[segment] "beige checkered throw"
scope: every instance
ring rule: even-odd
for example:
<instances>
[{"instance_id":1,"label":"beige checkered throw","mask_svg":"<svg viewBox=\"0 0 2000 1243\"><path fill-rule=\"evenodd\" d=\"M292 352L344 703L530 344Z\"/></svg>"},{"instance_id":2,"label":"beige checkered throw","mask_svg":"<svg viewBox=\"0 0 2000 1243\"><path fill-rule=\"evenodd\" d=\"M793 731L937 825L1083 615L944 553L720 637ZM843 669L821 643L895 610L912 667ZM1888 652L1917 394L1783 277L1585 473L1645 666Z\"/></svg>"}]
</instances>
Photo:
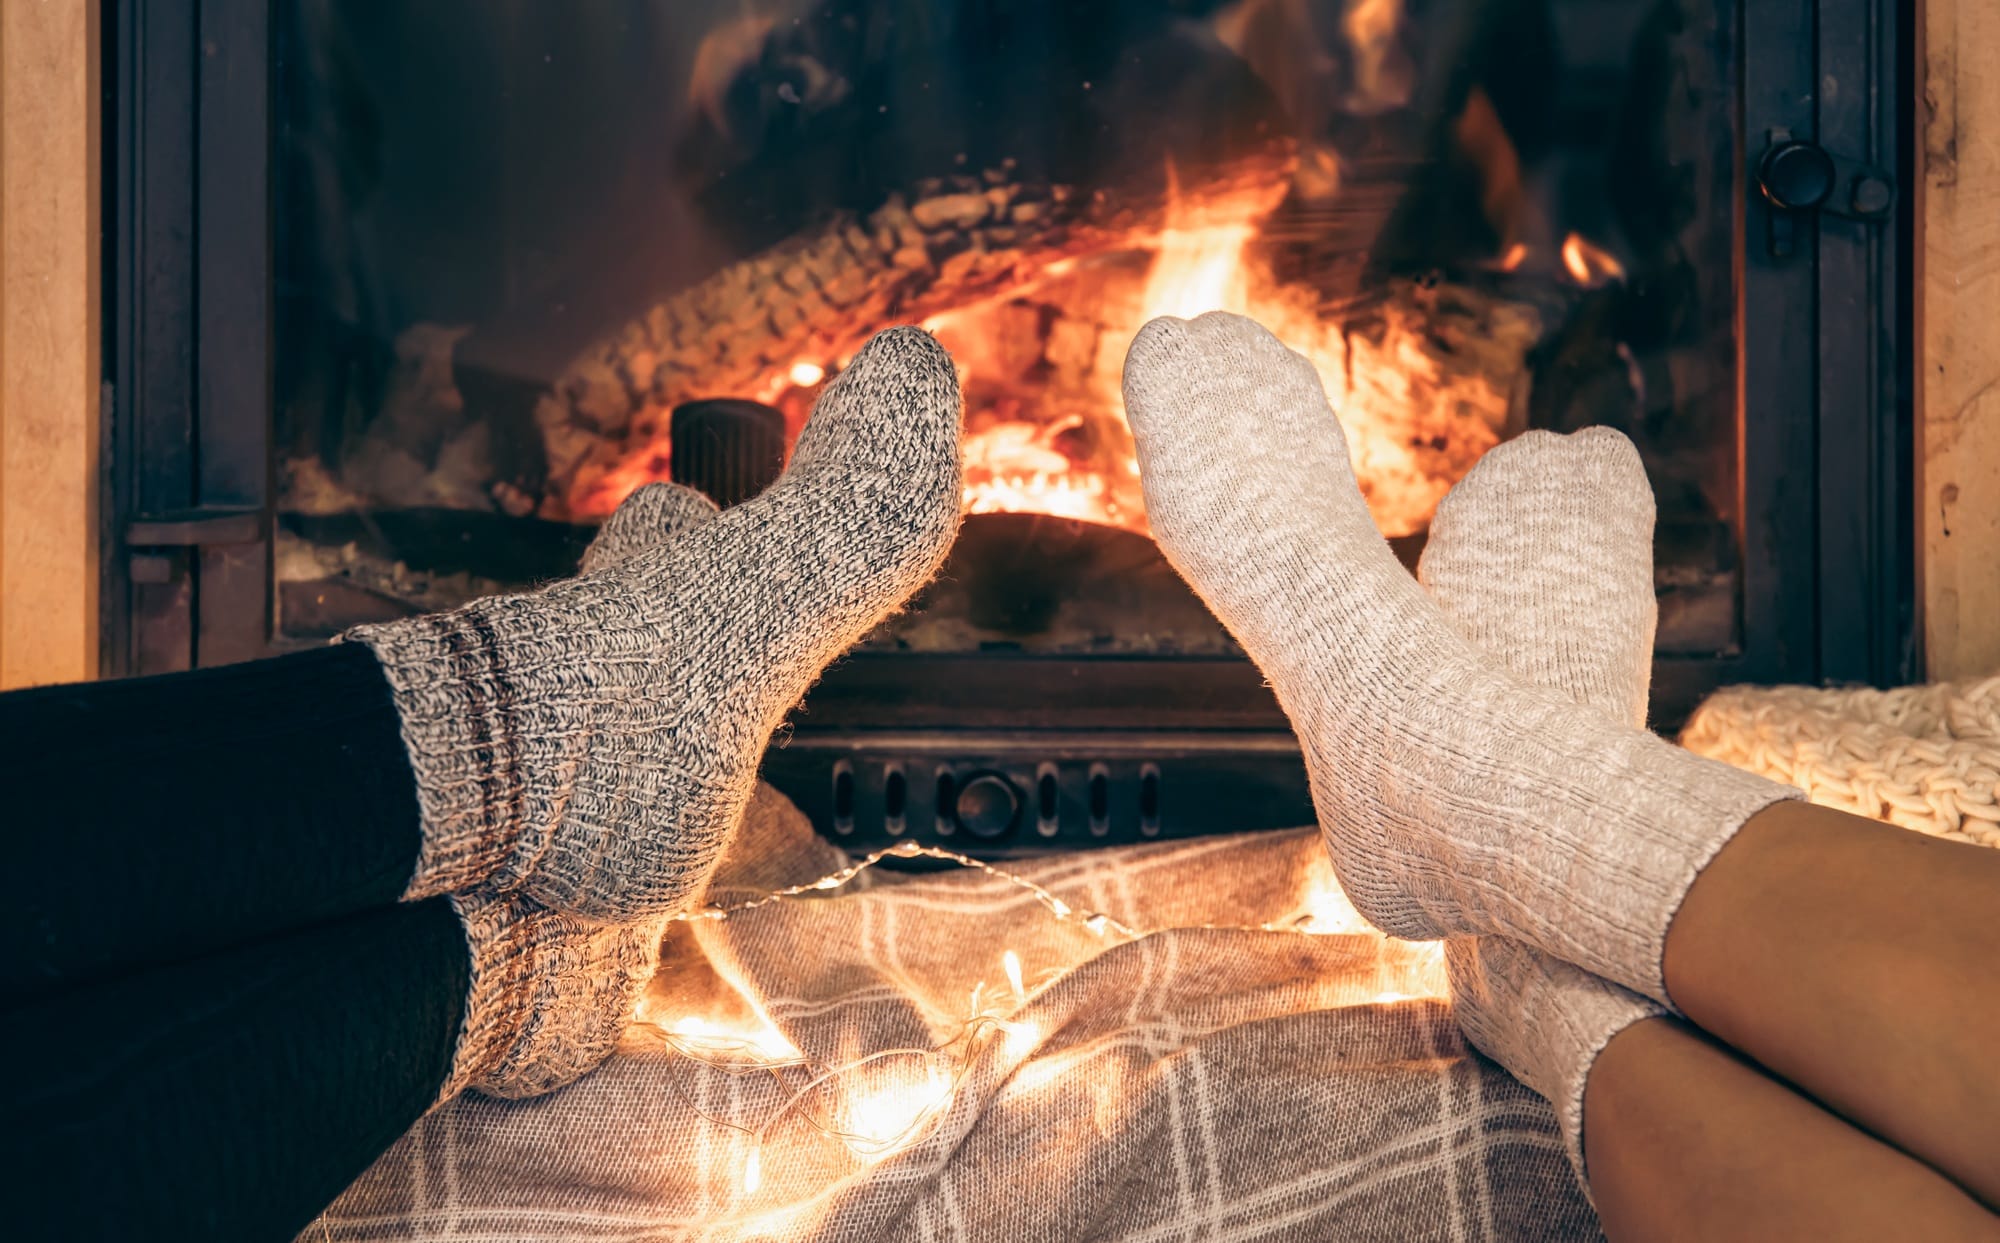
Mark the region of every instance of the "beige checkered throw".
<instances>
[{"instance_id":1,"label":"beige checkered throw","mask_svg":"<svg viewBox=\"0 0 2000 1243\"><path fill-rule=\"evenodd\" d=\"M845 888L672 929L665 966L617 1057L561 1092L522 1102L468 1095L427 1116L302 1235L302 1239L609 1240L776 1238L838 1240L1593 1239L1599 1230L1563 1153L1549 1106L1463 1044L1444 1001L1437 953L1368 932L1340 899L1316 831L1303 830L1057 856L1015 869L1072 905L1150 932L1137 940L1057 918L1031 893L1005 880L965 870L911 876L869 872ZM763 789L709 900L721 903L826 875L844 863L776 793ZM1305 914L1324 932L1275 931Z\"/></svg>"},{"instance_id":2,"label":"beige checkered throw","mask_svg":"<svg viewBox=\"0 0 2000 1243\"><path fill-rule=\"evenodd\" d=\"M1314 830L1055 856L1015 869L1079 911L1103 912L1150 935L1135 939L1057 919L1028 889L973 871L894 876L871 871L842 889L670 929L663 967L617 1057L576 1085L532 1101L465 1096L427 1116L301 1236L303 1240L720 1240L757 1237L825 1240L1590 1239L1600 1237L1544 1102L1466 1048L1450 1019L1434 949L1380 938L1341 899ZM1712 696L1683 738L1692 749L1801 785L1815 801L1992 846L2000 753L2000 679L1887 692L1735 687ZM846 864L776 792L763 788L708 897L721 906L830 874ZM1317 932L1260 930L1290 927L1305 915Z\"/></svg>"}]
</instances>

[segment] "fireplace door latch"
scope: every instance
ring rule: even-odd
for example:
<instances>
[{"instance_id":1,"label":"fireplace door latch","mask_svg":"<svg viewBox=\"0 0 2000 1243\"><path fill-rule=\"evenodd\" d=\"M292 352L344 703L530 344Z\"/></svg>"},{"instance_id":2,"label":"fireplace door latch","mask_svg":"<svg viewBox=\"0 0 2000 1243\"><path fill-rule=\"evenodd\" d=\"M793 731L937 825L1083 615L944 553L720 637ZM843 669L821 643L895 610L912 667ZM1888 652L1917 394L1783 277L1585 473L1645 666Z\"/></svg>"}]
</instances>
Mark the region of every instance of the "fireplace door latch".
<instances>
[{"instance_id":1,"label":"fireplace door latch","mask_svg":"<svg viewBox=\"0 0 2000 1243\"><path fill-rule=\"evenodd\" d=\"M1814 211L1865 222L1879 222L1890 218L1897 196L1895 181L1887 170L1826 151L1816 143L1795 138L1788 129L1772 129L1756 171L1757 186L1770 207L1768 241L1769 253L1775 258L1787 258L1795 251L1797 219L1801 214Z\"/></svg>"},{"instance_id":2,"label":"fireplace door latch","mask_svg":"<svg viewBox=\"0 0 2000 1243\"><path fill-rule=\"evenodd\" d=\"M266 519L262 510L204 508L135 518L126 525L125 542L130 551L130 577L134 583L162 583L172 580L175 563L157 550L172 549L192 549L260 543L265 537Z\"/></svg>"}]
</instances>

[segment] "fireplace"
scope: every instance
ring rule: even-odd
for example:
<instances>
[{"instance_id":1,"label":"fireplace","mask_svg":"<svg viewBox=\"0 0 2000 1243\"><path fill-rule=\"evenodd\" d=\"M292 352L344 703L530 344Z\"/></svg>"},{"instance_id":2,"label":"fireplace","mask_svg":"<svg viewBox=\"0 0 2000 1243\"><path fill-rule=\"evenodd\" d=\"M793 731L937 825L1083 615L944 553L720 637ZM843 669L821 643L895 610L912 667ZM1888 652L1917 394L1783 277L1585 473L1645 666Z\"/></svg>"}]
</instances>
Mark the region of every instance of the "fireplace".
<instances>
[{"instance_id":1,"label":"fireplace","mask_svg":"<svg viewBox=\"0 0 2000 1243\"><path fill-rule=\"evenodd\" d=\"M1344 422L1376 521L1412 565L1436 501L1491 446L1526 429L1615 425L1638 443L1659 499L1656 724L1669 728L1710 688L1727 681L1904 681L1911 663L1907 228L1898 193L1909 147L1895 6L1677 0L797 0L367 7L327 0L126 0L110 28L110 370L104 650L113 673L161 672L318 643L350 624L408 615L569 573L598 520L642 482L680 476L731 498L774 467L821 387L876 328L920 321L953 351L967 399L968 525L940 581L825 676L767 759L765 772L834 837L862 846L909 839L988 855L1304 822L1311 814L1297 749L1261 677L1152 547L1117 391L1123 348L1146 317L1223 307L1255 316L1313 359Z\"/></svg>"}]
</instances>

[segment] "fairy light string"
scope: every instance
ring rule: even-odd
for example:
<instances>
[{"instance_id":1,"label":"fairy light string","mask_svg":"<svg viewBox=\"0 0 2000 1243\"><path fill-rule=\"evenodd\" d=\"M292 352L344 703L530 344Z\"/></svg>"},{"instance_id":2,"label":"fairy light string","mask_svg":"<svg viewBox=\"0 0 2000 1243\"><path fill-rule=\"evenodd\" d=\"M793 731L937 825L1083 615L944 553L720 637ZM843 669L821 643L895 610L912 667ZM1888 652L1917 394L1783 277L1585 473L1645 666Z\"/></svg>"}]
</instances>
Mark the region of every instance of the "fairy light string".
<instances>
[{"instance_id":1,"label":"fairy light string","mask_svg":"<svg viewBox=\"0 0 2000 1243\"><path fill-rule=\"evenodd\" d=\"M1133 940L1164 932L1194 929L1231 931L1317 933L1325 930L1314 927L1316 916L1309 911L1288 921L1251 924L1205 923L1154 929L1138 929L1106 913L1077 909L1039 883L980 859L938 847L905 841L870 854L845 867L812 881L770 891L746 900L698 908L674 915L670 923L718 920L781 901L812 897L846 886L887 859L932 859L979 871L1030 893L1056 920L1075 923L1100 936L1111 933Z\"/></svg>"},{"instance_id":2,"label":"fairy light string","mask_svg":"<svg viewBox=\"0 0 2000 1243\"><path fill-rule=\"evenodd\" d=\"M1031 999L1018 954L1007 948L1000 958L1005 987L989 991L983 980L972 988L966 1018L951 1035L933 1044L878 1050L839 1064L824 1063L792 1048L779 1033L732 1034L697 1016L670 1017L639 1011L640 1028L680 1058L726 1075L769 1075L784 1089L782 1100L759 1122L751 1126L704 1110L676 1068L668 1079L676 1096L700 1118L748 1137L750 1148L739 1173L739 1190L745 1198L757 1195L766 1180L765 1152L776 1129L788 1119L800 1119L811 1131L841 1144L862 1161L876 1162L912 1144L950 1107L980 1053L998 1043L1010 1057L1024 1057L1042 1037L1038 1026L1011 1017ZM1104 912L1076 908L1041 883L986 861L943 848L906 841L872 853L814 880L676 914L671 922L720 921L776 903L812 899L846 887L887 860L932 859L984 874L1029 894L1055 920L1076 925L1099 937L1135 941L1159 933L1190 929L1310 935L1360 930L1348 921L1331 925L1320 911L1310 910L1288 920L1250 924L1200 923L1153 929L1137 927ZM921 1083L885 1086L859 1104L815 1110L812 1098L897 1060L921 1065ZM890 1117L883 1127L858 1126L853 1119L867 1111ZM1385 1001L1408 995L1384 994Z\"/></svg>"}]
</instances>

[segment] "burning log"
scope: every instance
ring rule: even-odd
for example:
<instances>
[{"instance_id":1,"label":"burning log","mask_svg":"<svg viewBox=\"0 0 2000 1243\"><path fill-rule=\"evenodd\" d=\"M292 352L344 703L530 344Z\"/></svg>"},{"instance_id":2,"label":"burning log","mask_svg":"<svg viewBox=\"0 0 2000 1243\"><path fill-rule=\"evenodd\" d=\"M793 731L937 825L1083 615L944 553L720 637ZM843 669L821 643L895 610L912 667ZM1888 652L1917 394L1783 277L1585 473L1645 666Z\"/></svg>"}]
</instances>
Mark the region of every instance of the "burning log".
<instances>
[{"instance_id":1,"label":"burning log","mask_svg":"<svg viewBox=\"0 0 2000 1243\"><path fill-rule=\"evenodd\" d=\"M924 181L907 197L895 194L867 217L845 215L734 265L662 302L583 355L538 403L534 415L548 462L543 517L601 517L641 479L627 477L645 448L666 438L666 412L689 399L726 396L770 400L791 383L792 368L844 361L877 329L1009 294L1043 280L1062 261L1131 245L1161 228L1170 201L1165 189L1120 195L1080 193L1067 186L1021 183L1005 167L982 174ZM1275 144L1203 173L1199 190L1182 193L1182 206L1252 197L1271 205L1283 193L1291 172L1290 147Z\"/></svg>"},{"instance_id":2,"label":"burning log","mask_svg":"<svg viewBox=\"0 0 2000 1243\"><path fill-rule=\"evenodd\" d=\"M917 319L937 333L961 364L967 400L968 509L1065 515L1143 532L1147 529L1130 436L1120 416L1119 380L1125 348L1146 317L1223 308L1257 317L1313 361L1346 427L1359 478L1385 534L1421 532L1441 495L1489 448L1526 424L1531 355L1545 324L1541 300L1504 282L1463 284L1391 278L1360 299L1283 277L1286 240L1258 236L1288 187L1289 161L1270 147L1181 188L1170 169L1164 193L1086 194L1010 181L1009 170L926 182L863 218L843 217L740 263L665 302L586 354L538 403L535 416L549 464L540 514L560 520L601 518L635 487L666 474L669 410L690 399L730 396L779 405L797 429L821 380L884 324Z\"/></svg>"}]
</instances>

